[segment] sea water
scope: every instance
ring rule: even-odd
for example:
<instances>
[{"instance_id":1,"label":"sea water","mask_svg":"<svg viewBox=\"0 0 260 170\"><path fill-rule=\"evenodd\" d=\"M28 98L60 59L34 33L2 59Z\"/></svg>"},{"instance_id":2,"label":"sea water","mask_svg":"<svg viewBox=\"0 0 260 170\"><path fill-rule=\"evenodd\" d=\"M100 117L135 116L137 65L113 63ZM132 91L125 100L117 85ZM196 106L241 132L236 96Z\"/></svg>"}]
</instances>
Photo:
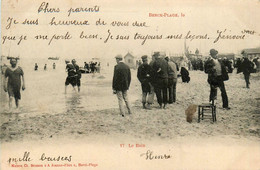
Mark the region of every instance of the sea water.
<instances>
[{"instance_id":1,"label":"sea water","mask_svg":"<svg viewBox=\"0 0 260 170\"><path fill-rule=\"evenodd\" d=\"M26 114L26 115L49 114L59 114L69 112L76 112L80 111L84 112L108 109L113 108L118 108L118 103L116 95L113 95L112 90L113 65L111 63L108 67L106 64L101 65L101 73L89 74L82 74L81 83L81 89L79 93L76 86L75 91L70 84L67 88L67 92L65 95L65 82L67 75L65 68L66 66L64 60L57 60L37 59L26 60L19 60L18 62L24 72L26 90L22 91L21 89L21 94L20 107L15 111L21 115ZM8 105L8 94L3 91L3 83L1 83L1 107L0 112L9 114L10 112ZM140 96L133 95L129 97L132 102ZM36 62L38 65L38 71L33 70ZM77 62L78 66L83 66L85 62ZM53 69L52 64L56 63L56 69ZM47 70L44 70L44 65L47 64ZM132 77L135 76L136 73L132 73ZM15 107L14 102L12 107Z\"/></svg>"}]
</instances>

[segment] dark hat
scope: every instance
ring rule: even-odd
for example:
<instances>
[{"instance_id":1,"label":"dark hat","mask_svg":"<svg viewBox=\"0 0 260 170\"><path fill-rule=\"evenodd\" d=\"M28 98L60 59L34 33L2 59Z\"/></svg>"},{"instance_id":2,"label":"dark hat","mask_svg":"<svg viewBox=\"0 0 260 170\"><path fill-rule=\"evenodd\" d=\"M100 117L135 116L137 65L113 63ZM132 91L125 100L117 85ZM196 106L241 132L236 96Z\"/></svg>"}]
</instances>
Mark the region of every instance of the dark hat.
<instances>
[{"instance_id":1,"label":"dark hat","mask_svg":"<svg viewBox=\"0 0 260 170\"><path fill-rule=\"evenodd\" d=\"M211 49L210 52L211 57L213 55L219 54L218 53L218 51L214 49Z\"/></svg>"},{"instance_id":2,"label":"dark hat","mask_svg":"<svg viewBox=\"0 0 260 170\"><path fill-rule=\"evenodd\" d=\"M12 60L19 60L19 57L12 57L8 56L7 59Z\"/></svg>"},{"instance_id":3,"label":"dark hat","mask_svg":"<svg viewBox=\"0 0 260 170\"><path fill-rule=\"evenodd\" d=\"M120 54L115 57L117 59L122 59L122 55Z\"/></svg>"},{"instance_id":4,"label":"dark hat","mask_svg":"<svg viewBox=\"0 0 260 170\"><path fill-rule=\"evenodd\" d=\"M160 56L160 52L154 52L153 56Z\"/></svg>"},{"instance_id":5,"label":"dark hat","mask_svg":"<svg viewBox=\"0 0 260 170\"><path fill-rule=\"evenodd\" d=\"M142 58L142 60L147 59L149 57L146 55L144 55L140 58Z\"/></svg>"}]
</instances>

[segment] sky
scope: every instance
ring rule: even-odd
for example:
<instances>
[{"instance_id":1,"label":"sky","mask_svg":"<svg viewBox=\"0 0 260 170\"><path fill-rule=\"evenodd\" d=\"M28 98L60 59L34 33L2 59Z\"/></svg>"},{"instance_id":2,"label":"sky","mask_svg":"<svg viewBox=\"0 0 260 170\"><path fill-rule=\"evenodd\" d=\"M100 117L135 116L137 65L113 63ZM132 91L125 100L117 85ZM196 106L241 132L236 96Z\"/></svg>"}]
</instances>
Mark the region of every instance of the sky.
<instances>
[{"instance_id":1,"label":"sky","mask_svg":"<svg viewBox=\"0 0 260 170\"><path fill-rule=\"evenodd\" d=\"M209 39L203 40L187 40L187 45L193 53L197 47L203 55L207 55L211 48L215 48L221 53L239 53L242 49L260 47L260 11L260 1L244 1L240 0L236 1L215 1L166 1L162 2L142 0L136 1L119 1L113 0L108 2L102 1L63 1L59 0L55 1L49 1L49 8L60 8L60 13L38 13L37 11L42 1L37 0L33 1L25 0L8 0L2 3L1 29L2 33L1 38L4 36L16 36L16 39L22 35L27 35L27 40L22 40L20 45L17 45L18 40L14 41L7 41L1 45L1 51L2 55L19 56L22 58L45 58L52 57L69 58L84 58L89 59L95 57L107 60L113 59L115 55L120 54L124 55L130 51L134 56L149 55L154 51L163 51L167 54L180 54L184 53L184 38L171 40L147 40L145 44L141 46L142 40L133 40L133 36L137 33L144 35L170 35L181 34L186 35L189 30L191 34L202 35L208 34ZM226 30L225 34L241 35L241 31L246 30L255 31L254 35L246 34L245 40L220 40L216 43L212 43L217 36L217 30L221 31ZM85 26L50 26L48 24L54 16L56 20L88 20L91 25ZM25 18L30 19L39 19L39 25L26 25L20 24L12 25L10 29L5 29L8 17L14 18L21 23ZM49 40L35 40L35 35L48 35L50 39L54 35L65 35L66 31L72 35L72 40L54 40L48 45ZM96 5L101 7L99 12L92 13L86 12L73 13L68 17L68 9L80 7L92 7ZM119 21L131 23L137 21L141 23L146 22L147 27L138 27L129 26L113 27L109 24L114 21ZM149 17L149 13L158 14L158 13L177 14L185 13L185 17ZM79 39L79 35L83 30L85 34L98 34L102 39L93 40L87 39ZM108 35L108 29L115 38L118 35L124 37L130 35L129 40L108 40L107 44L104 41ZM96 26L94 22L100 18L108 23L104 26Z\"/></svg>"}]
</instances>

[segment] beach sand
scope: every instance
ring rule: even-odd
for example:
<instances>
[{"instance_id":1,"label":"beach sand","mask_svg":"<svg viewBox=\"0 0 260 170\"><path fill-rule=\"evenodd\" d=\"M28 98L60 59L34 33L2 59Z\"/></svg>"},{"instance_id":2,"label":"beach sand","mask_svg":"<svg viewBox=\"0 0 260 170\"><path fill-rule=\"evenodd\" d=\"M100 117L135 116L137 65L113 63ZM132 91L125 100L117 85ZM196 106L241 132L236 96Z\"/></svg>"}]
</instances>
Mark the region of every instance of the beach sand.
<instances>
[{"instance_id":1,"label":"beach sand","mask_svg":"<svg viewBox=\"0 0 260 170\"><path fill-rule=\"evenodd\" d=\"M133 115L120 116L116 96L112 94L111 83L112 76L88 75L83 75L81 93L74 92L71 88L69 94L58 96L66 98L65 109L57 102L53 104L54 101L49 101L51 109L48 110L48 103L44 103L44 99L38 102L38 109L26 113L26 107L18 111L11 113L7 109L1 113L1 134L0 138L2 142L41 140L52 138L72 138L91 137L92 135L105 137L114 136L128 136L132 138L153 140L158 139L173 140L178 137L184 137L186 136L198 138L221 137L229 136L236 139L243 138L247 138L258 141L260 136L259 85L260 78L259 73L251 74L251 88L246 90L244 80L242 74L230 74L230 80L225 82L231 110L223 110L220 92L218 89L217 110L217 122L213 123L211 119L206 119L197 124L197 111L195 114L192 123L186 122L185 110L191 104L197 104L208 102L209 94L209 86L207 83L207 76L204 72L198 71L190 71L191 83L182 83L179 78L177 88L177 102L167 106L167 109L159 109L156 98L152 106L152 110L146 110L142 109L141 98L141 89L140 84L135 76L137 71L133 70L131 87L128 93L131 103L133 111ZM55 92L42 98L50 99L52 95L55 96ZM38 100L32 98L28 105ZM57 113L55 111L55 104L58 104ZM23 93L29 92L28 88ZM7 102L6 98L3 102ZM82 103L81 101L87 100Z\"/></svg>"}]
</instances>

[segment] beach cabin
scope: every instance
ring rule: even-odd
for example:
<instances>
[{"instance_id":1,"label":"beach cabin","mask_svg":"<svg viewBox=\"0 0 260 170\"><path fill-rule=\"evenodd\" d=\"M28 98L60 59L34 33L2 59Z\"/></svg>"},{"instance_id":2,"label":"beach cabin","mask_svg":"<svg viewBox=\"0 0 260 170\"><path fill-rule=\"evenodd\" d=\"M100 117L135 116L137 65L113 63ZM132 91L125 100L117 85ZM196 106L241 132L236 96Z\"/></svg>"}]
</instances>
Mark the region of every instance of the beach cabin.
<instances>
[{"instance_id":1,"label":"beach cabin","mask_svg":"<svg viewBox=\"0 0 260 170\"><path fill-rule=\"evenodd\" d=\"M125 64L127 64L130 68L135 69L136 67L136 61L134 59L135 57L131 54L128 52L124 57Z\"/></svg>"},{"instance_id":2,"label":"beach cabin","mask_svg":"<svg viewBox=\"0 0 260 170\"><path fill-rule=\"evenodd\" d=\"M249 58L257 58L258 57L259 59L260 55L260 46L259 48L255 48L245 49L241 51L241 55L242 54L246 53L244 54Z\"/></svg>"}]
</instances>

